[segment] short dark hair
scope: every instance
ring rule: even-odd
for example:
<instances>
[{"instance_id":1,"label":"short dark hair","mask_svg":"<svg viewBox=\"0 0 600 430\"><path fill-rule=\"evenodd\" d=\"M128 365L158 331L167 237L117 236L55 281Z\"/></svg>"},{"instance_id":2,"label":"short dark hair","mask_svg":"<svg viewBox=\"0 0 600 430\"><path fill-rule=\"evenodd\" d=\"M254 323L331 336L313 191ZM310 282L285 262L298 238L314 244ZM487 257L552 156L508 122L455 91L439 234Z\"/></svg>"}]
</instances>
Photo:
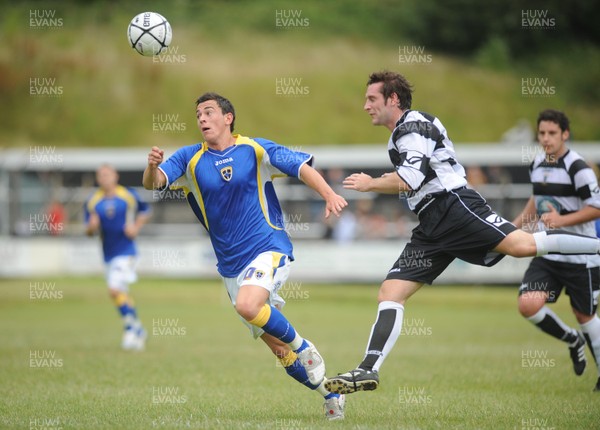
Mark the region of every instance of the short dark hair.
<instances>
[{"instance_id":1,"label":"short dark hair","mask_svg":"<svg viewBox=\"0 0 600 430\"><path fill-rule=\"evenodd\" d=\"M235 110L231 102L226 98L214 92L206 92L199 97L196 101L196 108L202 103L210 100L214 100L217 104L221 110L223 114L231 113L233 116L233 120L230 126L230 130L232 133L234 129L235 117Z\"/></svg>"},{"instance_id":2,"label":"short dark hair","mask_svg":"<svg viewBox=\"0 0 600 430\"><path fill-rule=\"evenodd\" d=\"M382 92L385 100L391 97L392 93L396 93L400 101L399 107L403 110L410 109L412 102L412 93L413 89L412 86L405 77L397 73L385 70L379 72L375 72L370 75L366 86L377 83L382 82L383 84Z\"/></svg>"},{"instance_id":3,"label":"short dark hair","mask_svg":"<svg viewBox=\"0 0 600 430\"><path fill-rule=\"evenodd\" d=\"M558 124L562 132L570 131L570 123L568 118L563 112L556 110L548 109L541 112L540 113L537 120L537 126L539 130L539 125L541 121L550 121Z\"/></svg>"}]
</instances>

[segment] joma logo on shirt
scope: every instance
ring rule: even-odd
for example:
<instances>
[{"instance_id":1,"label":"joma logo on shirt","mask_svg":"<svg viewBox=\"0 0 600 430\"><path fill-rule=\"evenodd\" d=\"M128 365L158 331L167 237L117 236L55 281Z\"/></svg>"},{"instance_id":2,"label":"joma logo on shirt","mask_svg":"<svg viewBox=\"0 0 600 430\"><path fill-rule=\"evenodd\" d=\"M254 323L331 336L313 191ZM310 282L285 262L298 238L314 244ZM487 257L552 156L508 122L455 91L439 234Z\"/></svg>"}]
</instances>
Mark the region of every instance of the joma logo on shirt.
<instances>
[{"instance_id":1,"label":"joma logo on shirt","mask_svg":"<svg viewBox=\"0 0 600 430\"><path fill-rule=\"evenodd\" d=\"M234 161L233 160L232 156L221 160L215 161L215 166L218 166L226 163Z\"/></svg>"}]
</instances>

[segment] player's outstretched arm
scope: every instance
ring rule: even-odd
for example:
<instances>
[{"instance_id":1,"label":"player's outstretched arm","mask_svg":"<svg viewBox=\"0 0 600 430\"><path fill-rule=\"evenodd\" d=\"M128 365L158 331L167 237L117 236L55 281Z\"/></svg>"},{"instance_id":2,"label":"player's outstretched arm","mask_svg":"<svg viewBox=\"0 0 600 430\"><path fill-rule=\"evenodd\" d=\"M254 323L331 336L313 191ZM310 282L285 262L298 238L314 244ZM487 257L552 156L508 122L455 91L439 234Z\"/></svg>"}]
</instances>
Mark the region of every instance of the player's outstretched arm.
<instances>
[{"instance_id":1,"label":"player's outstretched arm","mask_svg":"<svg viewBox=\"0 0 600 430\"><path fill-rule=\"evenodd\" d=\"M343 208L349 205L343 197L335 193L322 176L313 168L307 164L303 164L300 170L300 179L308 186L317 192L324 199L326 204L325 217L328 218L332 212L337 216L339 216Z\"/></svg>"},{"instance_id":2,"label":"player's outstretched arm","mask_svg":"<svg viewBox=\"0 0 600 430\"><path fill-rule=\"evenodd\" d=\"M367 174L360 172L362 173L355 173L345 178L343 182L344 188L362 192L375 192L383 194L396 194L402 192L411 191L410 187L402 180L396 172L385 173L380 177L374 178Z\"/></svg>"},{"instance_id":3,"label":"player's outstretched arm","mask_svg":"<svg viewBox=\"0 0 600 430\"><path fill-rule=\"evenodd\" d=\"M162 162L164 155L164 151L154 145L148 155L148 164L143 174L143 181L142 181L144 188L148 190L161 189L167 185L167 179L165 175L158 167Z\"/></svg>"}]
</instances>

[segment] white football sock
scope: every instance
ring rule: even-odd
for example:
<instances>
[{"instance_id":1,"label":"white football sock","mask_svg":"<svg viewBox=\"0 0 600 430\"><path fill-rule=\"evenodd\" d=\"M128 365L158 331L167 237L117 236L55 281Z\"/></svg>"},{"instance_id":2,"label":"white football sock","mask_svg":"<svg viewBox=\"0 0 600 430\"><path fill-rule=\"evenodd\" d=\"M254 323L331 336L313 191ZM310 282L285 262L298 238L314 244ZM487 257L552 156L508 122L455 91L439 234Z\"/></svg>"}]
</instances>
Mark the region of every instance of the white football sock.
<instances>
[{"instance_id":1,"label":"white football sock","mask_svg":"<svg viewBox=\"0 0 600 430\"><path fill-rule=\"evenodd\" d=\"M600 240L596 238L582 236L556 230L557 231L547 232L545 231L532 233L536 244L536 255L539 256L551 253L568 255L573 254L597 254L600 250Z\"/></svg>"},{"instance_id":2,"label":"white football sock","mask_svg":"<svg viewBox=\"0 0 600 430\"><path fill-rule=\"evenodd\" d=\"M591 320L586 323L580 325L583 333L588 343L588 345L594 357L598 370L600 376L600 319L596 314Z\"/></svg>"},{"instance_id":3,"label":"white football sock","mask_svg":"<svg viewBox=\"0 0 600 430\"><path fill-rule=\"evenodd\" d=\"M577 331L567 325L547 306L543 306L537 313L527 319L544 332L558 339L569 342L573 342L577 340Z\"/></svg>"},{"instance_id":4,"label":"white football sock","mask_svg":"<svg viewBox=\"0 0 600 430\"><path fill-rule=\"evenodd\" d=\"M324 379L321 383L315 390L324 397L330 394L330 393L324 386L326 379Z\"/></svg>"},{"instance_id":5,"label":"white football sock","mask_svg":"<svg viewBox=\"0 0 600 430\"><path fill-rule=\"evenodd\" d=\"M392 349L401 332L404 307L399 303L392 301L384 301L378 304L378 314L377 319L372 328L363 361L359 367L378 371L383 362Z\"/></svg>"}]
</instances>

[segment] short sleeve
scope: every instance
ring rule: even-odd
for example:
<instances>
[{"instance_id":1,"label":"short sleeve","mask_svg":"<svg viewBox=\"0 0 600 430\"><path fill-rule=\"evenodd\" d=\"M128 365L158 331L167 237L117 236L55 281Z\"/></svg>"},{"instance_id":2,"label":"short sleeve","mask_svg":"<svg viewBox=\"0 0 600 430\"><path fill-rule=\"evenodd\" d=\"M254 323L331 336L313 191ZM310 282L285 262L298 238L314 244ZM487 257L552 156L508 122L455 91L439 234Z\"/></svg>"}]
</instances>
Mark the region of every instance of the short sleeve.
<instances>
[{"instance_id":1,"label":"short sleeve","mask_svg":"<svg viewBox=\"0 0 600 430\"><path fill-rule=\"evenodd\" d=\"M130 193L131 192L135 199L137 204L137 213L140 214L147 214L151 213L151 208L149 204L143 200L141 198L139 194L134 189L130 188L129 189Z\"/></svg>"},{"instance_id":2,"label":"short sleeve","mask_svg":"<svg viewBox=\"0 0 600 430\"><path fill-rule=\"evenodd\" d=\"M83 214L84 222L86 225L89 221L90 216L90 212L88 207L89 203L89 199L87 200L86 200L83 206Z\"/></svg>"},{"instance_id":3,"label":"short sleeve","mask_svg":"<svg viewBox=\"0 0 600 430\"><path fill-rule=\"evenodd\" d=\"M294 150L265 139L256 138L255 141L264 148L268 155L268 163L280 172L288 176L299 178L301 168L305 163L312 165L313 159L313 155L303 152Z\"/></svg>"},{"instance_id":4,"label":"short sleeve","mask_svg":"<svg viewBox=\"0 0 600 430\"><path fill-rule=\"evenodd\" d=\"M185 175L188 164L194 154L201 149L200 143L184 147L183 147L178 150L169 158L159 165L159 169L161 169L167 178L167 183L165 188L167 188L179 178Z\"/></svg>"},{"instance_id":5,"label":"short sleeve","mask_svg":"<svg viewBox=\"0 0 600 430\"><path fill-rule=\"evenodd\" d=\"M418 134L412 133L400 137L396 143L400 158L400 163L397 167L397 173L405 183L409 185L412 190L416 190L420 187L424 180L429 166L428 145L427 140Z\"/></svg>"},{"instance_id":6,"label":"short sleeve","mask_svg":"<svg viewBox=\"0 0 600 430\"><path fill-rule=\"evenodd\" d=\"M574 183L577 194L586 205L600 209L600 189L595 175L592 169L586 166L586 168L579 170L574 176Z\"/></svg>"}]
</instances>

